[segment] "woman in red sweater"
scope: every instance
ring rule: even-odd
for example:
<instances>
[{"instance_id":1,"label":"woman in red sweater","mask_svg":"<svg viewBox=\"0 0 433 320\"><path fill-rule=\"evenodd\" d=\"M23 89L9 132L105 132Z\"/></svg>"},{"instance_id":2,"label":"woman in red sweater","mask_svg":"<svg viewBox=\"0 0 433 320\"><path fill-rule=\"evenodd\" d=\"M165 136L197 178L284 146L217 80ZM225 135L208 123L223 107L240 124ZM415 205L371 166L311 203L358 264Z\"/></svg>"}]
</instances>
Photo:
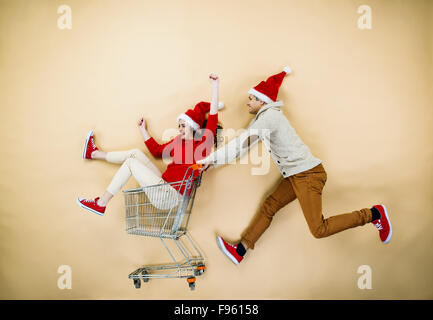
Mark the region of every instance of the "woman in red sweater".
<instances>
[{"instance_id":1,"label":"woman in red sweater","mask_svg":"<svg viewBox=\"0 0 433 320\"><path fill-rule=\"evenodd\" d=\"M223 107L223 103L218 103L219 80L217 75L210 75L210 80L212 84L212 94L211 103L205 102L200 102L196 106L178 117L179 135L165 144L158 144L149 134L146 127L146 122L142 117L139 121L138 125L147 147L154 157L159 158L172 159L164 173L160 172L144 153L137 149L127 151L103 152L95 145L93 131L88 133L83 152L83 159L99 159L114 163L122 164L102 196L91 199L78 198L77 203L81 207L99 215L104 215L107 204L112 198L126 183L132 174L141 187L156 185L162 185L151 193L147 194L154 207L165 210L175 207L184 191L180 184L165 184L184 180L191 171L187 172L189 167L197 161L209 155L214 144L218 121L218 110ZM207 112L209 112L208 120L204 119ZM206 122L206 128L202 130Z\"/></svg>"}]
</instances>

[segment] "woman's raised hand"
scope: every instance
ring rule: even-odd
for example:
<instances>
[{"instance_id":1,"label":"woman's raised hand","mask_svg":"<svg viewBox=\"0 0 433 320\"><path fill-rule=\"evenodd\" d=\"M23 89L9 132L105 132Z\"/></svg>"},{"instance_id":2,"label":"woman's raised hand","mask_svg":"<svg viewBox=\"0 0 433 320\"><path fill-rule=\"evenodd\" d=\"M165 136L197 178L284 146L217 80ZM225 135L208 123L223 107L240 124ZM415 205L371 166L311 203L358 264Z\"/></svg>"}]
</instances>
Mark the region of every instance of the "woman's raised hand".
<instances>
[{"instance_id":1,"label":"woman's raised hand","mask_svg":"<svg viewBox=\"0 0 433 320\"><path fill-rule=\"evenodd\" d=\"M138 122L138 126L145 141L146 141L151 138L150 137L149 133L147 131L146 124L146 120L142 117Z\"/></svg>"},{"instance_id":2,"label":"woman's raised hand","mask_svg":"<svg viewBox=\"0 0 433 320\"><path fill-rule=\"evenodd\" d=\"M138 125L140 129L142 129L146 130L146 122L144 118L143 117L138 121Z\"/></svg>"},{"instance_id":3,"label":"woman's raised hand","mask_svg":"<svg viewBox=\"0 0 433 320\"><path fill-rule=\"evenodd\" d=\"M219 82L219 78L218 76L214 74L210 74L209 78L211 83L214 84L218 84Z\"/></svg>"},{"instance_id":4,"label":"woman's raised hand","mask_svg":"<svg viewBox=\"0 0 433 320\"><path fill-rule=\"evenodd\" d=\"M219 81L219 77L215 74L210 74L209 77L209 79L212 85L212 95L211 100L210 115L213 115L218 113L218 101Z\"/></svg>"}]
</instances>

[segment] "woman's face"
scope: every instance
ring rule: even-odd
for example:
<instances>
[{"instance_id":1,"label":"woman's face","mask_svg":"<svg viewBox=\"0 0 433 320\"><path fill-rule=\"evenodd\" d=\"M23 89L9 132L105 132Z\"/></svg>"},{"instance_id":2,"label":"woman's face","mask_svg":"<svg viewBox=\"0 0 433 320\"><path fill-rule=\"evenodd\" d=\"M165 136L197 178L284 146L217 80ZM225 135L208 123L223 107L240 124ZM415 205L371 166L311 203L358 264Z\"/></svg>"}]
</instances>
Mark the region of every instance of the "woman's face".
<instances>
[{"instance_id":1,"label":"woman's face","mask_svg":"<svg viewBox=\"0 0 433 320\"><path fill-rule=\"evenodd\" d=\"M193 132L191 128L185 121L181 119L178 123L179 133L181 134L181 138L185 140L188 140L193 139Z\"/></svg>"}]
</instances>

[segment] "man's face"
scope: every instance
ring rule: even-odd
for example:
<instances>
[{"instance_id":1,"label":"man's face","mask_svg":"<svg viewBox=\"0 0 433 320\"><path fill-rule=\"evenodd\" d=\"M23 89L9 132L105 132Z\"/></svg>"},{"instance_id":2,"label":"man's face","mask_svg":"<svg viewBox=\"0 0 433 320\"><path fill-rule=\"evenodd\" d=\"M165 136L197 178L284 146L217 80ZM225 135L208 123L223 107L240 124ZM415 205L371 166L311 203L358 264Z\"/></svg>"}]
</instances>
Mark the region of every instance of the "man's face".
<instances>
[{"instance_id":1,"label":"man's face","mask_svg":"<svg viewBox=\"0 0 433 320\"><path fill-rule=\"evenodd\" d=\"M256 114L265 103L265 102L262 101L257 99L255 96L250 94L249 97L249 101L247 104L249 113L252 114Z\"/></svg>"}]
</instances>

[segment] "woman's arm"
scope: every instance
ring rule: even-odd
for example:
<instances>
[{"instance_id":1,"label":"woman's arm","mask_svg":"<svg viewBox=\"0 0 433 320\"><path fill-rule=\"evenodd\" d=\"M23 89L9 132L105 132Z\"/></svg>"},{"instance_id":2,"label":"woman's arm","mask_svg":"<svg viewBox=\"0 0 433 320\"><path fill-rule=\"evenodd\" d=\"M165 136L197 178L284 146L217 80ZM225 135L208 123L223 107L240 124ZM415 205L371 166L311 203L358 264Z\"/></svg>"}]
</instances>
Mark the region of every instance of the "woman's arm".
<instances>
[{"instance_id":1,"label":"woman's arm","mask_svg":"<svg viewBox=\"0 0 433 320\"><path fill-rule=\"evenodd\" d=\"M204 142L208 145L209 148L213 148L212 147L216 133L218 122L218 106L219 102L218 99L219 83L219 79L217 75L211 74L209 77L210 81L212 84L212 95L211 99L209 116L208 117L206 127L202 136L200 144Z\"/></svg>"},{"instance_id":2,"label":"woman's arm","mask_svg":"<svg viewBox=\"0 0 433 320\"><path fill-rule=\"evenodd\" d=\"M158 158L162 157L164 150L173 140L170 141L164 144L159 144L149 135L144 118L141 118L138 123L139 128L144 139L147 147L152 154L153 156ZM167 149L168 154L170 153L171 149Z\"/></svg>"},{"instance_id":3,"label":"woman's arm","mask_svg":"<svg viewBox=\"0 0 433 320\"><path fill-rule=\"evenodd\" d=\"M218 103L219 79L217 75L213 74L212 73L209 77L212 85L212 93L210 111L209 115L214 115L218 113Z\"/></svg>"},{"instance_id":4,"label":"woman's arm","mask_svg":"<svg viewBox=\"0 0 433 320\"><path fill-rule=\"evenodd\" d=\"M212 94L210 106L210 110L205 129L199 146L196 155L196 160L203 159L211 153L214 142L214 138L216 134L218 121L218 102L219 79L217 75L211 74L209 77L212 84Z\"/></svg>"},{"instance_id":5,"label":"woman's arm","mask_svg":"<svg viewBox=\"0 0 433 320\"><path fill-rule=\"evenodd\" d=\"M212 94L210 106L210 110L206 127L205 134L202 136L213 145L213 140L214 142L213 136L216 135L216 131L218 122L218 115L219 93L219 77L214 74L210 74L209 78L212 85Z\"/></svg>"},{"instance_id":6,"label":"woman's arm","mask_svg":"<svg viewBox=\"0 0 433 320\"><path fill-rule=\"evenodd\" d=\"M138 124L140 131L144 139L144 141L146 141L151 138L147 131L146 124L146 122L143 117L139 120Z\"/></svg>"}]
</instances>

